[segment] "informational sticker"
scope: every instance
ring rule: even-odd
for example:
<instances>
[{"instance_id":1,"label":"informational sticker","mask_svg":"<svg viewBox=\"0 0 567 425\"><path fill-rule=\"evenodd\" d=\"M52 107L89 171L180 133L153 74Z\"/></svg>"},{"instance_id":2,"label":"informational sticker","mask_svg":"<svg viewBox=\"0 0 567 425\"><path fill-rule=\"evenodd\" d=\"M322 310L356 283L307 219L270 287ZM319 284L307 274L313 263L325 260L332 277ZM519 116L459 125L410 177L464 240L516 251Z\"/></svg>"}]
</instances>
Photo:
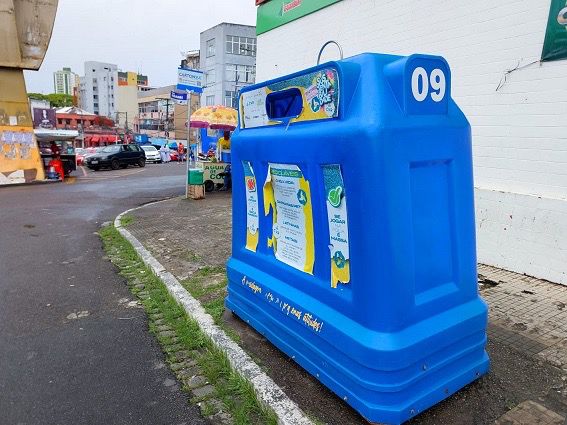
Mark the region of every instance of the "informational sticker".
<instances>
[{"instance_id":1,"label":"informational sticker","mask_svg":"<svg viewBox=\"0 0 567 425\"><path fill-rule=\"evenodd\" d=\"M243 93L241 101L242 102L241 113L241 125L246 128L267 126L269 123L269 119L266 110L266 99L268 92L263 86L262 88L257 89Z\"/></svg>"},{"instance_id":2,"label":"informational sticker","mask_svg":"<svg viewBox=\"0 0 567 425\"><path fill-rule=\"evenodd\" d=\"M304 177L299 167L295 165L270 163L268 173L264 187L264 211L267 216L272 210L273 218L272 236L268 241L268 246L273 248L277 259L299 270L312 274L314 261L314 239L311 196L309 183Z\"/></svg>"},{"instance_id":3,"label":"informational sticker","mask_svg":"<svg viewBox=\"0 0 567 425\"><path fill-rule=\"evenodd\" d=\"M244 175L246 191L247 221L246 249L256 252L259 239L259 213L258 196L256 178L253 171L252 164L248 161L243 161Z\"/></svg>"},{"instance_id":4,"label":"informational sticker","mask_svg":"<svg viewBox=\"0 0 567 425\"><path fill-rule=\"evenodd\" d=\"M337 71L333 68L325 68L320 70L274 83L252 90L243 92L241 96L240 121L241 128L252 128L280 124L280 121L271 121L267 115L266 106L266 101L268 94L293 88L299 89L303 99L303 108L301 114L289 122L310 121L337 118L339 109L339 84Z\"/></svg>"},{"instance_id":5,"label":"informational sticker","mask_svg":"<svg viewBox=\"0 0 567 425\"><path fill-rule=\"evenodd\" d=\"M338 282L345 283L350 283L350 266L347 203L345 189L341 171L340 165L322 165L323 172L329 230L330 243L329 243L331 262L331 286L336 289Z\"/></svg>"}]
</instances>

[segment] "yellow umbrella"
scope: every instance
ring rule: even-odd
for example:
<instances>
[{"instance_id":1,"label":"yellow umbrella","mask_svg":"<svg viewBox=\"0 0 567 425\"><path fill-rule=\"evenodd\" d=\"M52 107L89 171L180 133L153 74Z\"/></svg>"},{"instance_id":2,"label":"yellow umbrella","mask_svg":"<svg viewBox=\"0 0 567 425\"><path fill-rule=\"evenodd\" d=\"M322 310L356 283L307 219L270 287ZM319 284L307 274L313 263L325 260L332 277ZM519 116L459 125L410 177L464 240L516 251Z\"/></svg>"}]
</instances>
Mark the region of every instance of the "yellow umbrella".
<instances>
[{"instance_id":1,"label":"yellow umbrella","mask_svg":"<svg viewBox=\"0 0 567 425\"><path fill-rule=\"evenodd\" d=\"M200 128L208 128L229 131L231 131L235 129L237 125L237 113L236 109L219 105L214 106L209 106L201 107L192 114L190 118L190 126Z\"/></svg>"}]
</instances>

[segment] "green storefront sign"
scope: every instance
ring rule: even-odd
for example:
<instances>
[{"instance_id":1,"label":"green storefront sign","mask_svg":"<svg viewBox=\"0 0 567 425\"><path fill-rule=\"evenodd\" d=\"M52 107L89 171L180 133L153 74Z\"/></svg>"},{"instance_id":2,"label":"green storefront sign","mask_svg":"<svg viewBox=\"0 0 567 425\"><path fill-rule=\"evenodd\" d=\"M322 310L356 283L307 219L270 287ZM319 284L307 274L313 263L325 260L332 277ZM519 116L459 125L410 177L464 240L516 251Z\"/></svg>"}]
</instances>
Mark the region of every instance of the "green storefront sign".
<instances>
[{"instance_id":1,"label":"green storefront sign","mask_svg":"<svg viewBox=\"0 0 567 425\"><path fill-rule=\"evenodd\" d=\"M567 58L567 0L552 0L548 20L546 32L541 59L543 61L552 61Z\"/></svg>"},{"instance_id":2,"label":"green storefront sign","mask_svg":"<svg viewBox=\"0 0 567 425\"><path fill-rule=\"evenodd\" d=\"M309 14L342 0L270 0L258 6L257 17L257 34L261 34Z\"/></svg>"}]
</instances>

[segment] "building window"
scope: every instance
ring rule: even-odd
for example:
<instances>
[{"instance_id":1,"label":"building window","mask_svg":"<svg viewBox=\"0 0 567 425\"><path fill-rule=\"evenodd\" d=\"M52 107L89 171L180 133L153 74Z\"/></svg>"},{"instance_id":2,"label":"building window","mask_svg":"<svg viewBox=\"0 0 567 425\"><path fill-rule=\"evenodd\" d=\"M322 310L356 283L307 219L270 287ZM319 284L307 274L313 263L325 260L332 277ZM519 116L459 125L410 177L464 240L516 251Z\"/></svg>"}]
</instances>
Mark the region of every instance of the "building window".
<instances>
[{"instance_id":1,"label":"building window","mask_svg":"<svg viewBox=\"0 0 567 425\"><path fill-rule=\"evenodd\" d=\"M93 95L93 99L98 99L98 95Z\"/></svg>"},{"instance_id":2,"label":"building window","mask_svg":"<svg viewBox=\"0 0 567 425\"><path fill-rule=\"evenodd\" d=\"M98 103L93 103L93 107L96 108L98 108L99 104L98 106Z\"/></svg>"},{"instance_id":3,"label":"building window","mask_svg":"<svg viewBox=\"0 0 567 425\"><path fill-rule=\"evenodd\" d=\"M206 57L210 57L215 56L215 39L211 39L211 40L206 41Z\"/></svg>"},{"instance_id":4,"label":"building window","mask_svg":"<svg viewBox=\"0 0 567 425\"><path fill-rule=\"evenodd\" d=\"M206 96L206 106L214 106L215 104L215 96L213 95L209 96Z\"/></svg>"},{"instance_id":5,"label":"building window","mask_svg":"<svg viewBox=\"0 0 567 425\"><path fill-rule=\"evenodd\" d=\"M228 81L247 84L255 82L255 66L245 65L227 64L226 67L225 79Z\"/></svg>"},{"instance_id":6,"label":"building window","mask_svg":"<svg viewBox=\"0 0 567 425\"><path fill-rule=\"evenodd\" d=\"M256 39L248 37L232 36L228 35L230 36L226 36L226 53L250 56L256 56Z\"/></svg>"},{"instance_id":7,"label":"building window","mask_svg":"<svg viewBox=\"0 0 567 425\"><path fill-rule=\"evenodd\" d=\"M236 104L237 102L235 98L235 91L225 91L224 106L235 108L236 108Z\"/></svg>"},{"instance_id":8,"label":"building window","mask_svg":"<svg viewBox=\"0 0 567 425\"><path fill-rule=\"evenodd\" d=\"M206 83L205 81L206 86L210 86L215 84L216 74L215 69L213 68L206 71Z\"/></svg>"}]
</instances>

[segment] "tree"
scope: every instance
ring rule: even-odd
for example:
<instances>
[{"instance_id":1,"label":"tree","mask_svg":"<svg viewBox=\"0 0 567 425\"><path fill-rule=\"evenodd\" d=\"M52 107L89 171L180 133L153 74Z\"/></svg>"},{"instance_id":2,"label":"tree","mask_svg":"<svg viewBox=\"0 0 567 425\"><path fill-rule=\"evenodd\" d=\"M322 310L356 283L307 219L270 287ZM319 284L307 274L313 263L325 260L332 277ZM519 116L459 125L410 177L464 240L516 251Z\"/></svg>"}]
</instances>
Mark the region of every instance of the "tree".
<instances>
[{"instance_id":1,"label":"tree","mask_svg":"<svg viewBox=\"0 0 567 425\"><path fill-rule=\"evenodd\" d=\"M46 95L39 93L28 93L28 97L29 99L38 100L47 100L46 97Z\"/></svg>"},{"instance_id":2,"label":"tree","mask_svg":"<svg viewBox=\"0 0 567 425\"><path fill-rule=\"evenodd\" d=\"M46 95L39 93L28 93L28 98L36 100L46 100L50 102L52 108L60 108L64 107L73 106L73 96L64 94L56 94L54 93Z\"/></svg>"},{"instance_id":3,"label":"tree","mask_svg":"<svg viewBox=\"0 0 567 425\"><path fill-rule=\"evenodd\" d=\"M73 106L73 96L65 94L50 94L46 96L52 107L57 108L59 108Z\"/></svg>"}]
</instances>

